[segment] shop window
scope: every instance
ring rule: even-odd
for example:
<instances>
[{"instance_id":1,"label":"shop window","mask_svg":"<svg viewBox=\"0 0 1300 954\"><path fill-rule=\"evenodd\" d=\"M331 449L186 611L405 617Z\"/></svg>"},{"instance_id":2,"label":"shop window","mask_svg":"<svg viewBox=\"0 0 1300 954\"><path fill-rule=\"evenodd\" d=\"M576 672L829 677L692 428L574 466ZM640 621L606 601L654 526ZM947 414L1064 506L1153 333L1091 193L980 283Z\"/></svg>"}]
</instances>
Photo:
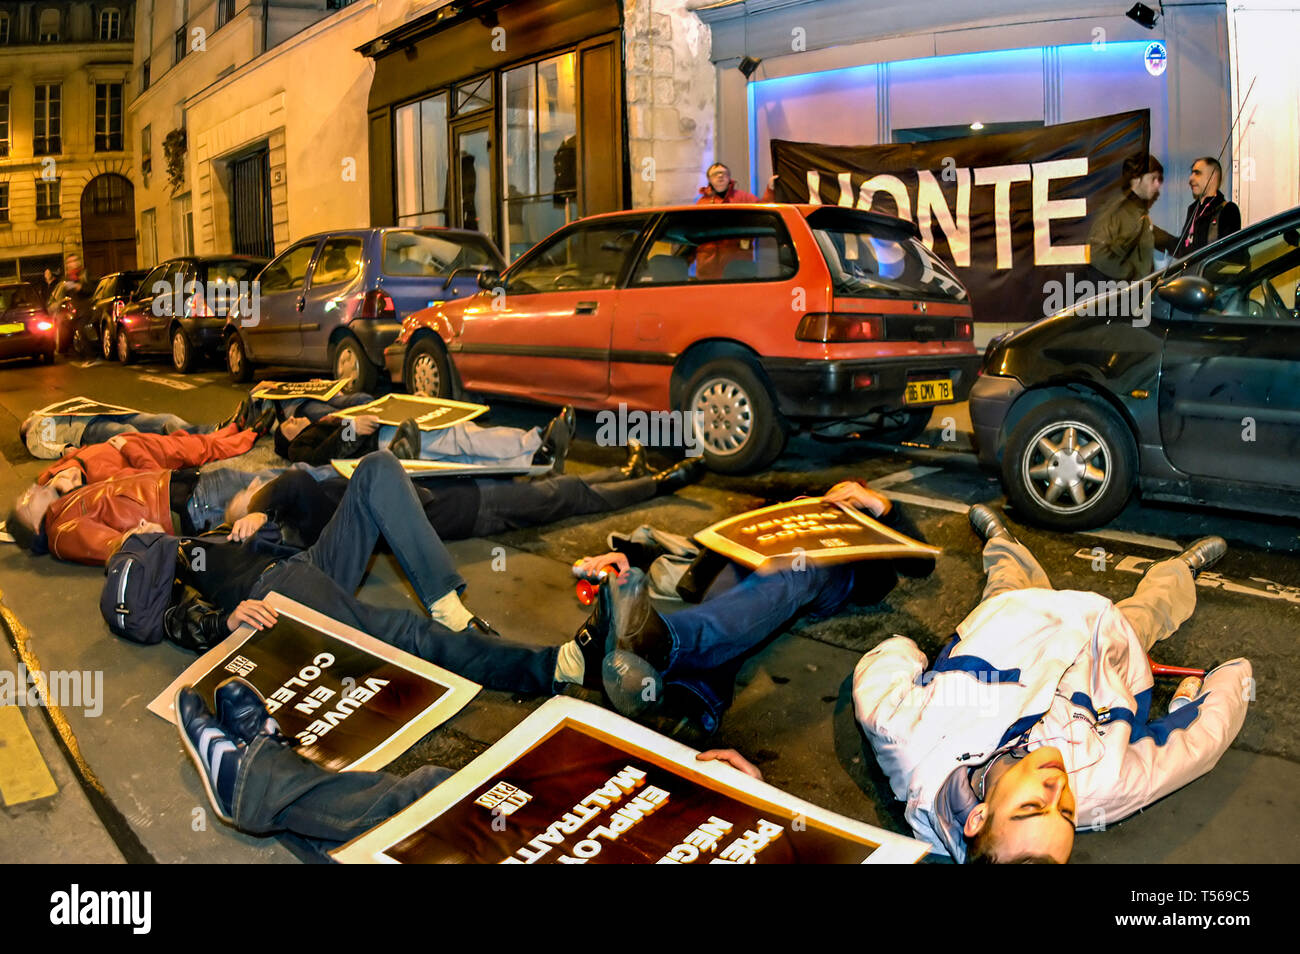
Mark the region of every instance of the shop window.
<instances>
[{"instance_id":1,"label":"shop window","mask_svg":"<svg viewBox=\"0 0 1300 954\"><path fill-rule=\"evenodd\" d=\"M577 174L576 55L571 52L506 71L502 77L502 96L506 139L505 216L506 224L505 246L512 259L563 224L581 216L577 195Z\"/></svg>"},{"instance_id":2,"label":"shop window","mask_svg":"<svg viewBox=\"0 0 1300 954\"><path fill-rule=\"evenodd\" d=\"M57 84L37 84L34 88L34 107L33 148L36 156L61 154L61 86Z\"/></svg>"},{"instance_id":3,"label":"shop window","mask_svg":"<svg viewBox=\"0 0 1300 954\"><path fill-rule=\"evenodd\" d=\"M55 42L59 41L60 23L60 12L56 9L48 8L41 11L39 19L38 36L39 42Z\"/></svg>"},{"instance_id":4,"label":"shop window","mask_svg":"<svg viewBox=\"0 0 1300 954\"><path fill-rule=\"evenodd\" d=\"M399 108L395 112L395 165L397 192L397 223L403 225L434 226L447 224L447 106L448 98L445 92Z\"/></svg>"},{"instance_id":5,"label":"shop window","mask_svg":"<svg viewBox=\"0 0 1300 954\"><path fill-rule=\"evenodd\" d=\"M36 179L36 218L40 220L57 219L61 217L60 191L60 181L57 177L52 179Z\"/></svg>"},{"instance_id":6,"label":"shop window","mask_svg":"<svg viewBox=\"0 0 1300 954\"><path fill-rule=\"evenodd\" d=\"M95 151L121 151L123 147L122 83L97 83L96 87L95 102Z\"/></svg>"},{"instance_id":7,"label":"shop window","mask_svg":"<svg viewBox=\"0 0 1300 954\"><path fill-rule=\"evenodd\" d=\"M103 41L115 41L119 39L120 33L120 12L116 9L110 8L100 11L98 26L98 40Z\"/></svg>"}]
</instances>

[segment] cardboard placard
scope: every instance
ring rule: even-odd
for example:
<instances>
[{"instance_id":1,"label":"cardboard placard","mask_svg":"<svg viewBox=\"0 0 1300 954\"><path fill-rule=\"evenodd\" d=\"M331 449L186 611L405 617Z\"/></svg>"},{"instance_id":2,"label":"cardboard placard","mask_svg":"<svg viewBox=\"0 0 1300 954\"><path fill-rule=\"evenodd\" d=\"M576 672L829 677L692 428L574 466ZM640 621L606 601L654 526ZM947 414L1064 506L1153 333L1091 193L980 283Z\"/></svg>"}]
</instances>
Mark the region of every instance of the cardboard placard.
<instances>
[{"instance_id":1,"label":"cardboard placard","mask_svg":"<svg viewBox=\"0 0 1300 954\"><path fill-rule=\"evenodd\" d=\"M356 406L334 412L334 417L349 418L365 415L376 415L382 425L396 426L408 419L415 419L421 430L434 430L468 422L486 412L489 406L445 399L403 394L389 394L363 405Z\"/></svg>"},{"instance_id":2,"label":"cardboard placard","mask_svg":"<svg viewBox=\"0 0 1300 954\"><path fill-rule=\"evenodd\" d=\"M889 528L851 507L825 501L821 498L806 498L762 508L725 519L695 534L698 543L752 569L783 565L802 555L808 561L827 565L873 559L937 557L942 551Z\"/></svg>"},{"instance_id":3,"label":"cardboard placard","mask_svg":"<svg viewBox=\"0 0 1300 954\"><path fill-rule=\"evenodd\" d=\"M346 386L348 379L341 378L336 380L318 379L296 382L264 381L257 384L250 392L250 398L273 400L310 399L328 401L339 393Z\"/></svg>"},{"instance_id":4,"label":"cardboard placard","mask_svg":"<svg viewBox=\"0 0 1300 954\"><path fill-rule=\"evenodd\" d=\"M143 413L135 410L101 402L82 396L78 396L54 403L32 413L42 416L119 416Z\"/></svg>"},{"instance_id":5,"label":"cardboard placard","mask_svg":"<svg viewBox=\"0 0 1300 954\"><path fill-rule=\"evenodd\" d=\"M569 697L555 697L540 707L484 754L400 813L331 853L338 862L352 863L912 863L928 851L922 842L840 816L776 789L718 761L697 762L695 751L608 710Z\"/></svg>"},{"instance_id":6,"label":"cardboard placard","mask_svg":"<svg viewBox=\"0 0 1300 954\"><path fill-rule=\"evenodd\" d=\"M184 685L193 685L212 710L215 687L231 676L242 676L262 693L285 735L296 740L296 750L305 757L330 770L377 770L465 706L481 687L274 592L265 599L278 611L277 625L258 632L245 624L194 663L147 707L157 715L175 723L173 704L176 692Z\"/></svg>"},{"instance_id":7,"label":"cardboard placard","mask_svg":"<svg viewBox=\"0 0 1300 954\"><path fill-rule=\"evenodd\" d=\"M404 471L413 479L432 477L499 477L521 475L541 475L551 471L551 465L533 465L517 467L495 464L472 464L441 461L402 459L401 463ZM350 480L362 458L348 459L334 459L329 462L341 476Z\"/></svg>"}]
</instances>

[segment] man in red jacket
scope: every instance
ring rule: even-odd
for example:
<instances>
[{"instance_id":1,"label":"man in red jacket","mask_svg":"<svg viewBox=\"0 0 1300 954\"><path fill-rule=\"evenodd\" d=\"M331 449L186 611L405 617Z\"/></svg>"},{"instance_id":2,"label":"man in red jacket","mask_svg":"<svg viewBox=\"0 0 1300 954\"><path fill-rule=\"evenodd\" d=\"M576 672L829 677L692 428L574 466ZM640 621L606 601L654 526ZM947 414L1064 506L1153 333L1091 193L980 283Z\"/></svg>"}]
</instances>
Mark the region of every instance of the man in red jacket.
<instances>
[{"instance_id":1,"label":"man in red jacket","mask_svg":"<svg viewBox=\"0 0 1300 954\"><path fill-rule=\"evenodd\" d=\"M708 184L700 189L697 204L723 204L774 202L774 187L778 177L773 175L761 200L739 188L726 165L720 162L716 162L707 169ZM723 278L726 265L731 261L751 257L753 253L748 240L738 239L723 239L701 244L695 252L696 279L707 281Z\"/></svg>"},{"instance_id":2,"label":"man in red jacket","mask_svg":"<svg viewBox=\"0 0 1300 954\"><path fill-rule=\"evenodd\" d=\"M256 430L241 430L233 423L210 434L193 434L181 431L170 434L128 433L118 435L105 442L71 450L39 475L36 482L42 486L62 470L75 469L80 472L84 485L112 477L152 470L171 470L202 465L240 455L251 449L260 433Z\"/></svg>"}]
</instances>

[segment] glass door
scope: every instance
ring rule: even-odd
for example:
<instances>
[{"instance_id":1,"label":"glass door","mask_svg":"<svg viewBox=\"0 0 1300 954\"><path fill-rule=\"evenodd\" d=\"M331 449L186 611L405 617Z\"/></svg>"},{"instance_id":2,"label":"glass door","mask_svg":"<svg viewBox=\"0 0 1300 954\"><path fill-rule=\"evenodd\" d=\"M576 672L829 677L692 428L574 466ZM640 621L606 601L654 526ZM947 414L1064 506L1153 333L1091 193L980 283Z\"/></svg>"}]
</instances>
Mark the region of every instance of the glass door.
<instances>
[{"instance_id":1,"label":"glass door","mask_svg":"<svg viewBox=\"0 0 1300 954\"><path fill-rule=\"evenodd\" d=\"M451 177L452 181L451 226L481 231L497 239L493 213L493 146L490 116L452 124Z\"/></svg>"}]
</instances>

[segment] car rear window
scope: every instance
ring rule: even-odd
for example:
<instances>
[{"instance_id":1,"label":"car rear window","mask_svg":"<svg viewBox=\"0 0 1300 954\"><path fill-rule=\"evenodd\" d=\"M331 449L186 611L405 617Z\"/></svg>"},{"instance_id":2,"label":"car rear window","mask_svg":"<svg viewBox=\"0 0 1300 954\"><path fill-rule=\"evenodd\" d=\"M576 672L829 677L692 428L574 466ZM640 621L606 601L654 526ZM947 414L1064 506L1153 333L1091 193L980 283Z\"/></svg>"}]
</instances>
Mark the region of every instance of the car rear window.
<instances>
[{"instance_id":1,"label":"car rear window","mask_svg":"<svg viewBox=\"0 0 1300 954\"><path fill-rule=\"evenodd\" d=\"M831 272L835 294L840 296L874 298L920 298L960 302L968 301L967 292L952 271L918 239L904 231L864 225L857 226L846 224L842 227L813 227L813 234Z\"/></svg>"},{"instance_id":2,"label":"car rear window","mask_svg":"<svg viewBox=\"0 0 1300 954\"><path fill-rule=\"evenodd\" d=\"M39 307L43 305L39 292L32 286L27 284L17 285L0 286L0 310L7 310L16 307Z\"/></svg>"},{"instance_id":3,"label":"car rear window","mask_svg":"<svg viewBox=\"0 0 1300 954\"><path fill-rule=\"evenodd\" d=\"M237 259L199 263L199 280L208 283L237 283L243 281L251 282L265 265L264 261L252 261Z\"/></svg>"},{"instance_id":4,"label":"car rear window","mask_svg":"<svg viewBox=\"0 0 1300 954\"><path fill-rule=\"evenodd\" d=\"M410 231L395 231L384 234L382 254L382 271L387 276L444 277L456 268L480 266L500 267L500 263L492 254L485 241L466 236Z\"/></svg>"}]
</instances>

